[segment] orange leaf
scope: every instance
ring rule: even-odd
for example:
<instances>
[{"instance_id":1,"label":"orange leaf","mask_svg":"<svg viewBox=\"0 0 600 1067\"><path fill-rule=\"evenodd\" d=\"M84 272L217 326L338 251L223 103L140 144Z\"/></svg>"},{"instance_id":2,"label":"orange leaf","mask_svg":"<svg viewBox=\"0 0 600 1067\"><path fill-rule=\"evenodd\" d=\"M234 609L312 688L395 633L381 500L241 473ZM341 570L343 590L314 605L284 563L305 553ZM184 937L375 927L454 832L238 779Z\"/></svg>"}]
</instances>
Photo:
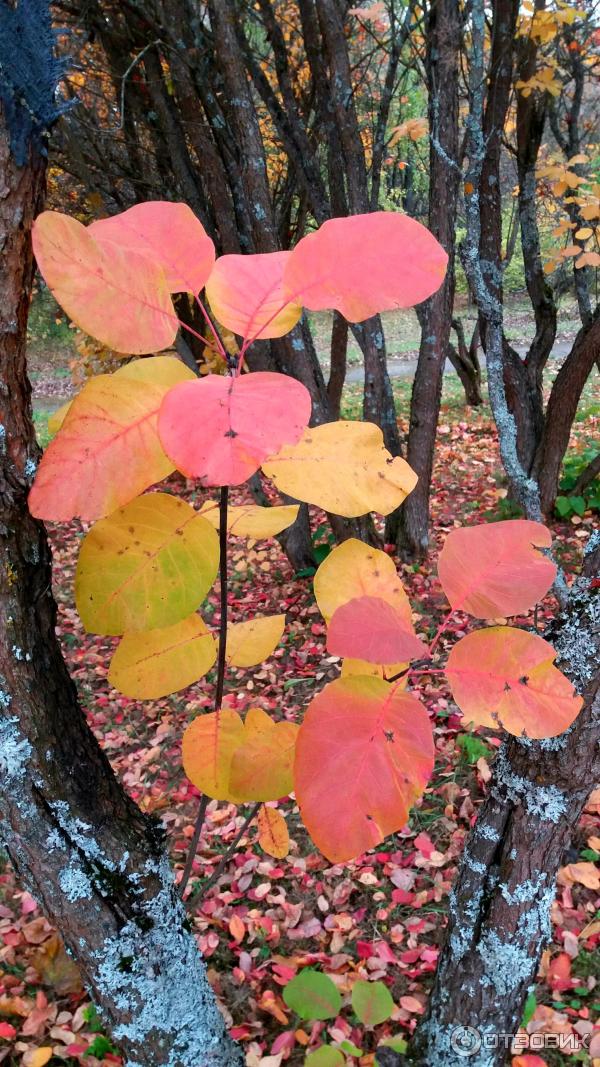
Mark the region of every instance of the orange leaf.
<instances>
[{"instance_id":1,"label":"orange leaf","mask_svg":"<svg viewBox=\"0 0 600 1067\"><path fill-rule=\"evenodd\" d=\"M285 818L277 809L263 805L260 809L258 815L259 843L264 852L275 858L283 858L288 855L290 844L289 835Z\"/></svg>"},{"instance_id":2,"label":"orange leaf","mask_svg":"<svg viewBox=\"0 0 600 1067\"><path fill-rule=\"evenodd\" d=\"M445 593L453 609L466 611L478 618L491 619L524 613L536 604L550 588L556 575L556 566L537 549L551 546L551 535L548 529L540 523L524 520L508 520L499 522L455 529L448 534L438 560L438 574Z\"/></svg>"},{"instance_id":3,"label":"orange leaf","mask_svg":"<svg viewBox=\"0 0 600 1067\"><path fill-rule=\"evenodd\" d=\"M125 252L115 246L96 241L91 232L75 219L58 212L45 211L36 219L33 230L33 246L39 269L57 301L81 329L116 351L131 354L144 354L170 347L174 342L178 326L165 275L161 267L146 256L135 252Z\"/></svg>"},{"instance_id":4,"label":"orange leaf","mask_svg":"<svg viewBox=\"0 0 600 1067\"><path fill-rule=\"evenodd\" d=\"M462 710L464 720L493 729L503 728L515 736L525 735L537 739L555 736L566 730L576 717L582 705L582 698L577 695L568 679L553 665L556 653L552 646L536 635L512 627L491 627L468 634L453 647L448 658L446 672L455 701Z\"/></svg>"},{"instance_id":5,"label":"orange leaf","mask_svg":"<svg viewBox=\"0 0 600 1067\"><path fill-rule=\"evenodd\" d=\"M254 255L224 255L218 259L206 285L206 294L214 316L223 326L247 340L280 337L289 332L299 320L303 309L299 304L290 302L283 289L283 273L291 253L286 251Z\"/></svg>"},{"instance_id":6,"label":"orange leaf","mask_svg":"<svg viewBox=\"0 0 600 1067\"><path fill-rule=\"evenodd\" d=\"M155 382L150 378L140 381L119 372L112 375L100 375L89 380L71 404L58 433L45 450L29 496L29 509L34 516L53 521L65 521L77 517L89 521L101 518L127 503L173 471L173 465L166 455L158 437L157 416L162 402L170 387L195 376L178 360L171 357L155 357L140 362L161 364L160 372L163 380Z\"/></svg>"},{"instance_id":7,"label":"orange leaf","mask_svg":"<svg viewBox=\"0 0 600 1067\"><path fill-rule=\"evenodd\" d=\"M425 788L433 767L433 739L427 711L415 697L377 678L353 676L333 681L311 701L298 735L294 775L296 793L305 825L318 848L333 862L344 862L379 844L387 834L400 830L406 823L410 807Z\"/></svg>"},{"instance_id":8,"label":"orange leaf","mask_svg":"<svg viewBox=\"0 0 600 1067\"><path fill-rule=\"evenodd\" d=\"M575 883L579 883L592 890L596 890L600 889L600 871L595 863L582 861L570 864L560 869L557 878L558 882L563 885L571 885Z\"/></svg>"},{"instance_id":9,"label":"orange leaf","mask_svg":"<svg viewBox=\"0 0 600 1067\"><path fill-rule=\"evenodd\" d=\"M158 427L163 447L178 469L188 476L198 478L204 485L235 485L246 481L267 457L276 453L286 444L292 445L299 440L310 418L311 401L309 392L301 383L286 375L267 372L257 372L239 377L211 375L203 379L178 384L165 396L159 416Z\"/></svg>"},{"instance_id":10,"label":"orange leaf","mask_svg":"<svg viewBox=\"0 0 600 1067\"><path fill-rule=\"evenodd\" d=\"M108 246L107 251L118 249L126 253L135 253L145 256L164 270L169 291L198 293L204 286L215 262L215 249L202 224L186 204L161 201L150 201L133 207L117 215L94 222L87 229L98 243Z\"/></svg>"},{"instance_id":11,"label":"orange leaf","mask_svg":"<svg viewBox=\"0 0 600 1067\"><path fill-rule=\"evenodd\" d=\"M228 924L231 935L237 943L241 943L244 938L246 931L246 929L242 919L237 915L233 915Z\"/></svg>"},{"instance_id":12,"label":"orange leaf","mask_svg":"<svg viewBox=\"0 0 600 1067\"><path fill-rule=\"evenodd\" d=\"M244 800L265 801L278 799L290 793L293 788L293 768L295 748L299 727L291 722L275 722L260 708L251 708L246 715L243 737L240 744L233 753L230 771L230 793Z\"/></svg>"},{"instance_id":13,"label":"orange leaf","mask_svg":"<svg viewBox=\"0 0 600 1067\"><path fill-rule=\"evenodd\" d=\"M327 648L331 654L343 657L347 656L379 664L389 664L422 657L428 653L427 646L408 627L394 607L381 598L368 596L353 599L342 605L335 612L328 627Z\"/></svg>"},{"instance_id":14,"label":"orange leaf","mask_svg":"<svg viewBox=\"0 0 600 1067\"><path fill-rule=\"evenodd\" d=\"M231 760L234 752L243 741L244 728L240 715L228 709L200 715L185 729L182 742L182 754L185 773L197 788L213 799L235 801L229 786Z\"/></svg>"},{"instance_id":15,"label":"orange leaf","mask_svg":"<svg viewBox=\"0 0 600 1067\"><path fill-rule=\"evenodd\" d=\"M299 242L292 252L284 272L284 287L290 299L312 310L336 309L350 322L362 321L379 312L413 306L424 300L439 288L445 275L448 258L446 252L426 228L402 212L380 212L331 219Z\"/></svg>"}]
</instances>

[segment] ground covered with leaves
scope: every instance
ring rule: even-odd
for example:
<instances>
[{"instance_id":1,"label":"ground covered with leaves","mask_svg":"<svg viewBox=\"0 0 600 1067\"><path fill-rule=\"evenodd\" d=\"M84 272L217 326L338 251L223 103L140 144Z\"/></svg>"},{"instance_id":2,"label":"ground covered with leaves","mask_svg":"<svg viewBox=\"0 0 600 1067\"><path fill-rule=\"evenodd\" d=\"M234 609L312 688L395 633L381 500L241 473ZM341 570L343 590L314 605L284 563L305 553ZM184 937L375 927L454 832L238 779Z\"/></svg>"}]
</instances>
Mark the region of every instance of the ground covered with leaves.
<instances>
[{"instance_id":1,"label":"ground covered with leaves","mask_svg":"<svg viewBox=\"0 0 600 1067\"><path fill-rule=\"evenodd\" d=\"M275 861L259 849L255 821L246 826L234 851L225 857L251 809L211 802L190 885L190 913L198 942L234 1036L245 1045L248 1067L297 1065L324 1041L341 1046L349 1064L373 1065L376 1045L388 1036L408 1040L424 1009L443 934L447 899L465 841L487 786L498 737L485 730L467 731L440 675L421 689L436 730L436 774L405 830L387 840L381 849L344 866L332 866L315 850L300 823L293 797L278 804L288 821L292 843L288 858ZM74 523L51 529L61 642L91 724L122 782L141 807L161 819L168 833L174 865L180 878L199 798L181 770L181 736L188 721L213 703L214 674L183 693L154 703L133 703L108 686L107 671L115 640L84 634L73 604L73 571L84 526ZM0 1063L30 1067L63 1063L93 1066L122 1063L81 986L77 970L31 896L20 888L9 865L0 859ZM231 539L229 607L232 621L286 611L286 633L276 653L260 667L228 672L226 702L239 712L257 704L275 717L299 722L310 698L339 673L339 663L325 651L325 627L314 600L310 574L295 575L276 541L251 542ZM529 997L523 1023L528 1032L589 1036L600 1013L600 789L593 792L560 876L552 917L553 940L544 953L535 993ZM434 568L437 549L452 526L511 516L488 408L466 410L457 381L447 377L439 429L432 507L436 546L425 566L400 566L419 634L431 638L447 608ZM286 1006L281 990L307 964L330 975L342 995L342 1009L334 1021L305 1023ZM358 977L384 980L395 1002L392 1019L370 1030L359 1024L350 1004L351 987ZM583 544L599 515L588 510L553 523L562 563L571 575L580 565ZM597 386L589 385L573 435L570 462L586 452L597 433L600 407ZM513 1067L539 1067L566 1062L600 1063L599 1031L589 1051L516 1057ZM313 513L313 530L320 557L331 548L324 516ZM410 382L395 382L401 428L407 429ZM360 386L346 390L344 417L360 417ZM468 618L458 615L442 642L462 636ZM217 582L205 618L217 627L219 618ZM535 620L541 629L554 608L548 598ZM243 487L232 494L234 504L251 500ZM43 436L46 415L41 411L37 422ZM188 500L200 500L188 486Z\"/></svg>"}]
</instances>

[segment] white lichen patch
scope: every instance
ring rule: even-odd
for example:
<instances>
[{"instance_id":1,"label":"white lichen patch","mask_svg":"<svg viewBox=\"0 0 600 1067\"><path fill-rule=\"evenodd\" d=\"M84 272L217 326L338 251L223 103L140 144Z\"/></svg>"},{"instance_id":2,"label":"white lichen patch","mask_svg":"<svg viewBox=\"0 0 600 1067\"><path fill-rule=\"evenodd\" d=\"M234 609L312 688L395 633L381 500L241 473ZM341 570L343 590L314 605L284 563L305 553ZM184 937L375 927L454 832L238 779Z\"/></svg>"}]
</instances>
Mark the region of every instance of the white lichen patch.
<instances>
[{"instance_id":1,"label":"white lichen patch","mask_svg":"<svg viewBox=\"0 0 600 1067\"><path fill-rule=\"evenodd\" d=\"M118 937L107 939L97 954L97 986L103 997L112 1002L126 1020L113 1029L114 1039L125 1041L142 1050L150 1040L162 1042L165 1052L160 1061L166 1067L201 1064L205 1067L241 1067L243 1059L226 1035L224 1023L208 985L205 968L192 934L183 927L184 911L174 892L170 870L165 859L161 872L162 888L152 900L140 903L140 915L137 921L127 923L121 930ZM126 1067L138 1067L136 1060L130 1057Z\"/></svg>"},{"instance_id":2,"label":"white lichen patch","mask_svg":"<svg viewBox=\"0 0 600 1067\"><path fill-rule=\"evenodd\" d=\"M499 791L499 787L505 791L509 799L516 804L521 802L531 814L543 820L558 823L560 819L568 811L568 797L563 791L552 785L548 786L539 785L531 780L515 774L511 768L503 748L498 753L494 766L494 783L491 791L499 800L503 799Z\"/></svg>"},{"instance_id":3,"label":"white lichen patch","mask_svg":"<svg viewBox=\"0 0 600 1067\"><path fill-rule=\"evenodd\" d=\"M59 884L63 893L70 902L76 902L77 900L90 899L93 895L94 891L89 879L78 860L74 857L67 867L59 873Z\"/></svg>"},{"instance_id":4,"label":"white lichen patch","mask_svg":"<svg viewBox=\"0 0 600 1067\"><path fill-rule=\"evenodd\" d=\"M29 742L20 731L18 718L14 717L0 722L0 775L4 783L12 783L16 780L22 780L27 772L28 763L32 753L32 748Z\"/></svg>"}]
</instances>

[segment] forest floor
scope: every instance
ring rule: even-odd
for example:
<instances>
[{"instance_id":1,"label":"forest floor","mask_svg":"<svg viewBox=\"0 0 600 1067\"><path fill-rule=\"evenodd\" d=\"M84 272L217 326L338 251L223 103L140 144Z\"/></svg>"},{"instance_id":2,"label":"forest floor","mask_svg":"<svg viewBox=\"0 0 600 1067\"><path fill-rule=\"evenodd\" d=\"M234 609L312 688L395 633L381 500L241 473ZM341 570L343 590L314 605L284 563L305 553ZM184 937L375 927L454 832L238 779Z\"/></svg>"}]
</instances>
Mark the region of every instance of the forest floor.
<instances>
[{"instance_id":1,"label":"forest floor","mask_svg":"<svg viewBox=\"0 0 600 1067\"><path fill-rule=\"evenodd\" d=\"M245 1045L248 1067L298 1067L322 1041L344 1043L348 1064L373 1065L375 1045L388 1036L409 1038L424 1009L444 927L447 898L467 834L486 789L498 737L486 730L467 732L442 680L422 689L436 735L436 774L405 830L390 837L380 849L344 866L332 866L315 850L302 827L292 798L278 804L288 821L293 846L286 860L275 860L261 852L252 822L215 884L203 899L201 882L212 874L241 826L248 809L211 803L192 878L193 927L233 1034ZM51 528L60 638L90 723L126 788L141 806L161 819L168 833L175 868L183 866L197 806L197 794L181 768L181 735L190 718L211 706L214 676L169 699L136 704L110 688L106 675L115 640L84 634L73 604L73 572L83 525L76 522ZM77 971L33 899L19 888L9 864L0 862L0 1064L36 1067L48 1064L121 1064L80 984ZM276 653L260 667L228 672L227 702L240 712L257 703L278 718L299 721L310 698L339 673L339 663L325 651L325 628L313 597L310 577L295 574L275 541L232 540L229 604L232 621L286 611L286 633ZM552 913L553 942L545 949L536 988L527 1002L524 1024L527 1032L589 1038L600 1014L600 789L592 795L563 868ZM503 518L510 514L489 409L465 409L458 380L449 374L445 380L433 482L432 513L435 545L426 565L399 568L413 606L416 628L426 638L433 634L446 608L435 570L436 551L453 525ZM281 988L307 963L330 974L344 997L344 1007L334 1023L303 1023L284 1005ZM47 414L71 392L64 360L44 358L44 345L32 353L38 432L46 440ZM396 1003L393 1019L369 1032L359 1025L349 1006L349 991L356 976L384 979ZM561 560L570 575L580 566L583 543L599 516L587 512L552 524ZM587 386L571 441L571 454L584 453L598 437L600 398L596 379ZM538 1067L580 1062L600 1067L600 1029L590 1050L567 1055L555 1051L513 1058L513 1067ZM394 380L401 430L407 432L410 381ZM350 384L344 394L344 417L360 417L361 388ZM321 514L313 513L314 542L327 552L328 534ZM208 600L207 621L218 623L218 584ZM467 619L458 615L447 641L462 633ZM172 486L194 501L198 496L174 477ZM539 625L554 611L549 598L539 613ZM233 493L233 504L247 500L243 487Z\"/></svg>"}]
</instances>

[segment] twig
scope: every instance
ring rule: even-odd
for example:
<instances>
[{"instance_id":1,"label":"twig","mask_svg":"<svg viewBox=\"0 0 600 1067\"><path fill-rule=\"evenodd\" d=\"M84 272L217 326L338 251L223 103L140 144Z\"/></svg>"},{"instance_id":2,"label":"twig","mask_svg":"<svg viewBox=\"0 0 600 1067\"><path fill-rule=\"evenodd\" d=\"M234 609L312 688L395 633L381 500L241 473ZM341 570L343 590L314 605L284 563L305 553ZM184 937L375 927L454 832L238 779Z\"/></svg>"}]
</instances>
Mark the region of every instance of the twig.
<instances>
[{"instance_id":1,"label":"twig","mask_svg":"<svg viewBox=\"0 0 600 1067\"><path fill-rule=\"evenodd\" d=\"M214 871L213 874L192 893L186 902L186 907L191 908L199 899L203 899L221 875L241 839L261 806L260 801L252 806L234 839L228 847Z\"/></svg>"},{"instance_id":2,"label":"twig","mask_svg":"<svg viewBox=\"0 0 600 1067\"><path fill-rule=\"evenodd\" d=\"M215 713L220 710L223 698L226 658L228 602L227 522L229 490L228 486L223 486L220 491L219 514L219 531L220 553L219 565L220 585L220 618L217 675L214 704ZM193 834L182 878L179 887L179 896L183 898L190 876L205 818L206 811L210 798L203 795L200 801Z\"/></svg>"}]
</instances>

